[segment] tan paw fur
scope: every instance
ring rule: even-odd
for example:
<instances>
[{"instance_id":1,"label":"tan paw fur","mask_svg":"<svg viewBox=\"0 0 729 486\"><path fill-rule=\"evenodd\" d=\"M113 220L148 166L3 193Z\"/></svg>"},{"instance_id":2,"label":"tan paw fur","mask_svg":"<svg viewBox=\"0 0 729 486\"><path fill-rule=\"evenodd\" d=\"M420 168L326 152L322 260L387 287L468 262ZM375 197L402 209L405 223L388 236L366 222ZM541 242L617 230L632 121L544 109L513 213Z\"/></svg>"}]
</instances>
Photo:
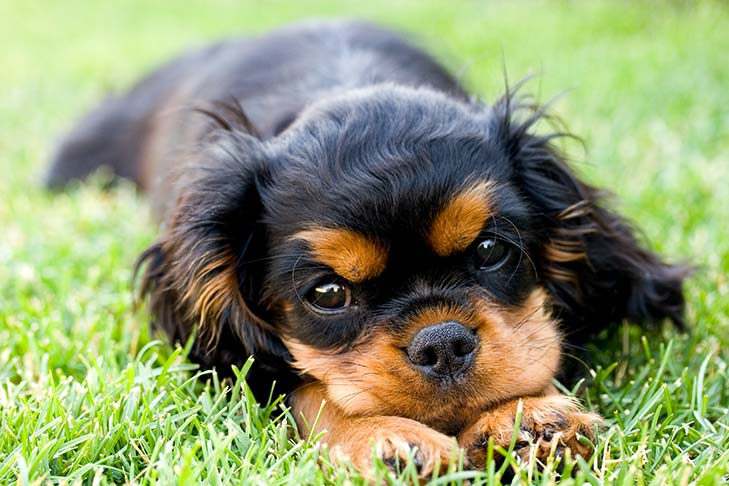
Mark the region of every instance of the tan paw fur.
<instances>
[{"instance_id":1,"label":"tan paw fur","mask_svg":"<svg viewBox=\"0 0 729 486\"><path fill-rule=\"evenodd\" d=\"M515 440L514 454L518 462L526 463L537 461L538 466L545 464L550 456L563 456L568 450L572 456L579 455L586 459L592 455L595 432L595 426L601 422L601 418L594 414L583 412L575 400L567 396L555 394L542 397L530 397L512 401L488 411L481 415L479 419L464 429L458 436L459 445L466 451L466 457L473 468L482 469L486 463L489 438L493 438L494 445L509 450L514 432L518 406L521 406L521 419L517 436Z\"/></svg>"}]
</instances>

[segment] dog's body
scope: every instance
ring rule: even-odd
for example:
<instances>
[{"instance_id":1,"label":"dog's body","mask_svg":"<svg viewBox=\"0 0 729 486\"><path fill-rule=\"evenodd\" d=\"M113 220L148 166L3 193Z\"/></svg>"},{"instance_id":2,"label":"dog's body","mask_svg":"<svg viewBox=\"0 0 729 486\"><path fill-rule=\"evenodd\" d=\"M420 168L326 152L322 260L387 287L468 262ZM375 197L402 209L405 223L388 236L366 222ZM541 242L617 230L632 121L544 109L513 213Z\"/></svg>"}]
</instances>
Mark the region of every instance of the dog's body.
<instances>
[{"instance_id":1,"label":"dog's body","mask_svg":"<svg viewBox=\"0 0 729 486\"><path fill-rule=\"evenodd\" d=\"M519 122L514 114L523 108L509 93L491 108L469 97L456 80L436 62L397 35L366 23L322 22L290 27L255 40L231 40L185 55L160 68L125 95L109 100L84 120L60 146L49 174L49 185L60 186L105 164L150 192L164 227L160 241L145 252L144 291L149 294L156 325L180 343L196 333L192 359L225 372L254 355L256 362L248 378L259 398L266 399L273 381L287 394L305 435L327 398L318 426L335 450L367 469L371 438L385 460L401 457L415 445L423 476L432 473L436 461L450 462L454 435L474 466L482 466L486 436L508 447L517 404L522 399L524 435L545 444L555 440L586 456L591 450L576 440L579 434L590 437L597 419L554 390L552 382L560 364L562 337L582 339L624 318L647 323L669 318L681 324L683 268L670 266L638 245L627 222L601 205L598 192L577 179L551 145L552 136L531 133L542 113L534 111Z\"/></svg>"},{"instance_id":2,"label":"dog's body","mask_svg":"<svg viewBox=\"0 0 729 486\"><path fill-rule=\"evenodd\" d=\"M228 40L187 53L156 70L126 94L111 98L86 118L64 142L55 156L48 177L49 186L62 186L70 179L81 178L101 165L107 165L118 175L131 179L151 194L160 218L164 219L164 210L175 201L170 172L182 163L210 131L211 119L192 114L195 108L216 109L206 103L240 103L259 138L266 140L279 134L313 103L361 88L384 83L414 87L425 86L463 100L467 96L452 76L424 53L412 47L395 34L365 23L311 22L278 31L262 38Z\"/></svg>"}]
</instances>

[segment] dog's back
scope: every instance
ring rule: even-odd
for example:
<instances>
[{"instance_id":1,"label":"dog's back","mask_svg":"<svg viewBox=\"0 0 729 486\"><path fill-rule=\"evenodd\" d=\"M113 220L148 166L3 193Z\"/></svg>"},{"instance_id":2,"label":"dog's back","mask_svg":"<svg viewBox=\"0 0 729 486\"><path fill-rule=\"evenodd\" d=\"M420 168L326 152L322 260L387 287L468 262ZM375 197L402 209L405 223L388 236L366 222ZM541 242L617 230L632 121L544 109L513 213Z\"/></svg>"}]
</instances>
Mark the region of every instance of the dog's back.
<instances>
[{"instance_id":1,"label":"dog's back","mask_svg":"<svg viewBox=\"0 0 729 486\"><path fill-rule=\"evenodd\" d=\"M266 139L282 132L310 102L350 89L386 82L409 86L427 86L465 100L466 95L452 76L424 52L414 47L398 34L367 23L351 21L316 21L284 28L260 38L228 40L184 54L161 67L142 80L125 94L111 97L90 113L63 139L53 157L46 181L48 187L62 187L72 180L82 178L101 166L108 166L114 175L130 179L144 189L154 188L163 183L170 169L184 159L183 153L196 145L210 128L210 118L195 115L195 109L208 109L215 103L240 106L260 138Z\"/></svg>"}]
</instances>

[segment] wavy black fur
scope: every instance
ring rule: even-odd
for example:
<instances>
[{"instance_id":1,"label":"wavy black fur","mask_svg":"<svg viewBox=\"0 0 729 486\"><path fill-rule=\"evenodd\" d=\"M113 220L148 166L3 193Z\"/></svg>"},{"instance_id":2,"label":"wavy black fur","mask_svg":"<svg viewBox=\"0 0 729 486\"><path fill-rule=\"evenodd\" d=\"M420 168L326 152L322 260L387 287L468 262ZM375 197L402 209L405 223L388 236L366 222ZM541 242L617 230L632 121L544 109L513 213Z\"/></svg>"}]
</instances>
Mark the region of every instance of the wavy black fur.
<instances>
[{"instance_id":1,"label":"wavy black fur","mask_svg":"<svg viewBox=\"0 0 729 486\"><path fill-rule=\"evenodd\" d=\"M362 22L322 22L289 27L258 39L229 40L185 55L165 65L122 96L112 98L83 120L58 149L48 176L49 185L57 187L107 162L118 175L132 178L151 193L163 226L161 237L138 260L143 274L141 292L148 297L155 326L177 343L195 336L191 359L225 373L254 355L256 364L248 378L260 399L266 399L273 380L287 393L301 380L280 337L284 335L325 351L348 346L371 327L373 316L397 326L403 310L412 306L418 282L426 282L436 290L426 298L447 301L462 288L476 288L505 305L516 305L538 284L549 290L568 339L579 343L623 318L646 325L668 319L683 327L685 266L668 264L638 241L629 222L609 208L603 192L580 180L553 142L564 133L541 133L535 125L548 116L545 109L533 106L510 90L491 107L469 96L448 71L399 35ZM301 306L301 293L322 270L290 235L314 225L348 227L390 246L388 269L381 279L357 287L361 311L347 319L314 317ZM483 228L513 243L521 257L487 279L475 276L468 254L437 259L422 245L422 235L435 214L467 183L484 178L495 182L499 188L493 203L499 214Z\"/></svg>"}]
</instances>

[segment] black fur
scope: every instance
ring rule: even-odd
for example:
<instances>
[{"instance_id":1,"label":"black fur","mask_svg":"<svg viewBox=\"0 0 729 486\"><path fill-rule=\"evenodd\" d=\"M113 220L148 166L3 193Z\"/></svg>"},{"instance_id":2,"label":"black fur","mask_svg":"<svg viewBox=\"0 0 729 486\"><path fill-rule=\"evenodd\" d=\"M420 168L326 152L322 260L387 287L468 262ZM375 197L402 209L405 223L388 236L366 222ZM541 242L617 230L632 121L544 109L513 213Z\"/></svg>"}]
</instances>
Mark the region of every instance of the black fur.
<instances>
[{"instance_id":1,"label":"black fur","mask_svg":"<svg viewBox=\"0 0 729 486\"><path fill-rule=\"evenodd\" d=\"M413 305L425 299L449 302L464 298L461 289L486 293L504 305L516 305L538 284L550 291L568 337L580 341L625 318L643 324L669 319L682 326L684 268L667 264L638 242L630 225L607 207L601 192L579 180L553 145L554 135L536 133L534 126L545 114L522 106L512 92L490 107L471 98L444 68L394 33L363 23L333 22L290 27L256 40L230 40L171 62L123 96L108 102L82 122L62 144L49 173L49 186L60 186L107 162L119 176L129 177L151 191L164 226L161 238L141 256L139 265L145 265L142 292L148 295L156 326L177 342L197 333L191 359L224 372L255 355L257 363L249 377L261 399L267 397L271 382L277 380L283 393L292 389L300 379L279 336L285 335L319 348L338 349L351 343L379 321L397 327ZM307 257L306 246L290 236L312 225L349 228L388 245L390 254L385 274L355 287L358 310L348 315L323 317L307 312L301 296L330 271ZM497 182L496 216L482 231L508 241L514 252L499 270L484 276L474 267L472 251L442 259L432 254L423 241L423 233L436 213L468 182L487 179ZM221 291L214 314L201 315L200 303L210 287ZM212 284L232 269L234 289Z\"/></svg>"},{"instance_id":2,"label":"black fur","mask_svg":"<svg viewBox=\"0 0 729 486\"><path fill-rule=\"evenodd\" d=\"M545 279L544 283L559 305L559 314L572 342L583 342L611 324L626 319L636 323L651 324L667 318L680 328L685 329L682 282L690 272L688 265L668 265L654 253L641 246L630 223L606 206L607 193L581 181L568 166L552 142L555 138L571 135L559 133L542 135L530 133L532 126L545 116L542 109L519 105L507 94L493 109L501 119L499 135L506 143L509 156L516 166L524 193L538 208L535 214L542 216L537 224L551 238L565 242L585 253L585 258L570 262L540 262L557 268L575 278L561 280ZM530 112L522 122L515 121L516 112L525 109ZM542 266L541 274L547 273Z\"/></svg>"}]
</instances>

